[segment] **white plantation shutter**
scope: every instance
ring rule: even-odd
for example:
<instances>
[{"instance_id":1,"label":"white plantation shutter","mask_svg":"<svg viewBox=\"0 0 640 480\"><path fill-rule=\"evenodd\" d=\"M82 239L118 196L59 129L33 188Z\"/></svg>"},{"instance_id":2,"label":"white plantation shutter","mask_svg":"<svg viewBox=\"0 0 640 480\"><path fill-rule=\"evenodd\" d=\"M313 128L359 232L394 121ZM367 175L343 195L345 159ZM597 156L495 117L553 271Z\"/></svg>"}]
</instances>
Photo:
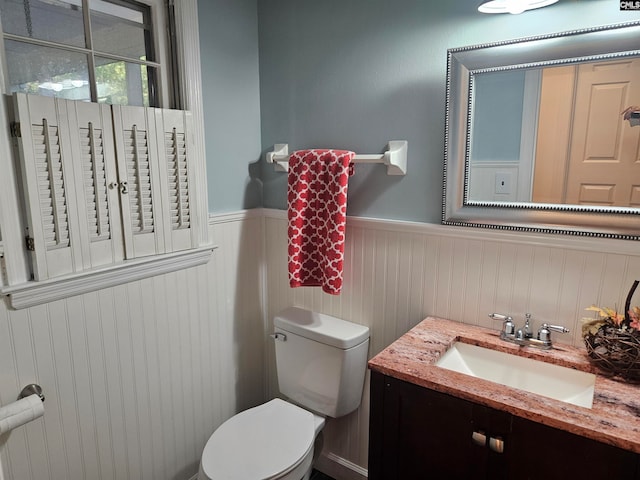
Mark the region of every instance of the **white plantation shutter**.
<instances>
[{"instance_id":1,"label":"white plantation shutter","mask_svg":"<svg viewBox=\"0 0 640 480\"><path fill-rule=\"evenodd\" d=\"M115 150L110 106L92 103L67 101L74 165L77 197L76 201L78 213L82 243L84 266L88 268L115 263L123 260L124 255L120 213L118 179L115 162Z\"/></svg>"},{"instance_id":2,"label":"white plantation shutter","mask_svg":"<svg viewBox=\"0 0 640 480\"><path fill-rule=\"evenodd\" d=\"M67 200L65 190L65 177L63 173L59 129L57 125L49 126L47 119L43 118L41 124L31 124L38 185L42 224L44 229L45 247L49 250L67 247L70 245L67 209Z\"/></svg>"},{"instance_id":3,"label":"white plantation shutter","mask_svg":"<svg viewBox=\"0 0 640 480\"><path fill-rule=\"evenodd\" d=\"M190 227L189 218L189 181L187 171L186 141L184 132L180 132L174 127L172 131L164 133L165 152L166 156L168 171L168 188L169 210L171 230L175 230L186 229Z\"/></svg>"},{"instance_id":4,"label":"white plantation shutter","mask_svg":"<svg viewBox=\"0 0 640 480\"><path fill-rule=\"evenodd\" d=\"M135 124L131 129L124 132L125 152L125 158L129 188L131 221L134 234L154 232L154 220L151 172L149 153L149 142L147 129L138 130Z\"/></svg>"},{"instance_id":5,"label":"white plantation shutter","mask_svg":"<svg viewBox=\"0 0 640 480\"><path fill-rule=\"evenodd\" d=\"M80 127L78 131L81 151L82 171L84 183L84 196L87 203L87 213L88 231L91 242L108 240L111 236L106 174L104 162L103 141L102 129L96 129L90 121L87 127Z\"/></svg>"},{"instance_id":6,"label":"white plantation shutter","mask_svg":"<svg viewBox=\"0 0 640 480\"><path fill-rule=\"evenodd\" d=\"M118 170L120 182L120 195L126 258L165 253L162 213L162 198L154 116L153 109L137 107L113 106L113 114Z\"/></svg>"},{"instance_id":7,"label":"white plantation shutter","mask_svg":"<svg viewBox=\"0 0 640 480\"><path fill-rule=\"evenodd\" d=\"M158 151L163 156L160 161L164 168L161 167L165 222L165 242L167 251L176 251L191 248L197 245L197 233L194 223L197 223L193 210L196 203L194 196L195 185L194 172L192 120L191 113L182 111L156 109L156 128L158 135Z\"/></svg>"},{"instance_id":8,"label":"white plantation shutter","mask_svg":"<svg viewBox=\"0 0 640 480\"><path fill-rule=\"evenodd\" d=\"M65 102L45 97L15 94L15 116L22 126L18 144L22 161L21 165L24 192L28 199L26 208L28 234L33 240L33 271L34 279L41 280L75 271L81 268L81 257L77 218L73 208L75 201L75 187L71 162L71 154Z\"/></svg>"},{"instance_id":9,"label":"white plantation shutter","mask_svg":"<svg viewBox=\"0 0 640 480\"><path fill-rule=\"evenodd\" d=\"M183 111L108 105L73 101L21 94L15 94L16 118L21 125L22 135L18 140L20 146L29 231L35 247L33 254L34 278L40 280L122 262L126 259L165 253L199 247L199 221L197 205L194 150L191 113Z\"/></svg>"}]
</instances>

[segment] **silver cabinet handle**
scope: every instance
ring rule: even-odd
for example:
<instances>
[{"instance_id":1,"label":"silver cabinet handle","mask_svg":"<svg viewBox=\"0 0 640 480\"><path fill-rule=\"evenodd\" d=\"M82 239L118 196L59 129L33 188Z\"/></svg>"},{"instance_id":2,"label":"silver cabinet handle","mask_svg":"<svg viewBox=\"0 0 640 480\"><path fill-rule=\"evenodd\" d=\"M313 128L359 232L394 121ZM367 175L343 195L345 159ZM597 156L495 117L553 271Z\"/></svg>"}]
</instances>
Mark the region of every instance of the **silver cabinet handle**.
<instances>
[{"instance_id":1,"label":"silver cabinet handle","mask_svg":"<svg viewBox=\"0 0 640 480\"><path fill-rule=\"evenodd\" d=\"M286 341L287 338L285 334L278 332L274 333L269 336L275 340L282 341Z\"/></svg>"},{"instance_id":2,"label":"silver cabinet handle","mask_svg":"<svg viewBox=\"0 0 640 480\"><path fill-rule=\"evenodd\" d=\"M504 453L504 442L505 441L500 438L496 438L492 437L489 440L489 446L491 450L495 452L500 454Z\"/></svg>"},{"instance_id":3,"label":"silver cabinet handle","mask_svg":"<svg viewBox=\"0 0 640 480\"><path fill-rule=\"evenodd\" d=\"M487 441L486 436L483 431L473 431L472 434L471 439L472 437L472 442L476 445L484 447L485 446Z\"/></svg>"}]
</instances>

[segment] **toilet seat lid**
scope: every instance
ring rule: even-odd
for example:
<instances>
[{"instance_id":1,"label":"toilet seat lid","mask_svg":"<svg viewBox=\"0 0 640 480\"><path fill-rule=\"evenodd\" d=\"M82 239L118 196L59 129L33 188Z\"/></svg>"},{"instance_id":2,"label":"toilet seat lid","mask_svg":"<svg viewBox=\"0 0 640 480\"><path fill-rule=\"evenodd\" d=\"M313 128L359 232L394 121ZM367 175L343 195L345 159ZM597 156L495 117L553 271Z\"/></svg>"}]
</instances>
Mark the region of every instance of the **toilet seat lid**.
<instances>
[{"instance_id":1,"label":"toilet seat lid","mask_svg":"<svg viewBox=\"0 0 640 480\"><path fill-rule=\"evenodd\" d=\"M212 435L205 445L201 462L202 471L209 479L244 480L250 479L259 480L270 479L295 467L309 452L315 439L314 417L312 413L280 399L276 399L238 414L222 424Z\"/></svg>"}]
</instances>

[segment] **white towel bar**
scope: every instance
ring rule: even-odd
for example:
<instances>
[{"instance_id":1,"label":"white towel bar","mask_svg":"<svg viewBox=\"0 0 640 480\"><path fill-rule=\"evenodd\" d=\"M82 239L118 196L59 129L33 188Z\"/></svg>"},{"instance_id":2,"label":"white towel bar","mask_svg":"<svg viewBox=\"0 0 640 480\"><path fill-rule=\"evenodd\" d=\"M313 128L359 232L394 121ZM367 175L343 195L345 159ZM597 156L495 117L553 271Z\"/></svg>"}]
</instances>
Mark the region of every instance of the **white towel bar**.
<instances>
[{"instance_id":1,"label":"white towel bar","mask_svg":"<svg viewBox=\"0 0 640 480\"><path fill-rule=\"evenodd\" d=\"M407 168L407 155L408 141L390 141L388 144L388 150L381 154L356 154L352 161L354 163L382 163L387 165L387 175L405 175ZM273 151L265 153L267 162L275 164L275 170L284 172L288 171L288 163L289 157L288 144L275 144Z\"/></svg>"}]
</instances>

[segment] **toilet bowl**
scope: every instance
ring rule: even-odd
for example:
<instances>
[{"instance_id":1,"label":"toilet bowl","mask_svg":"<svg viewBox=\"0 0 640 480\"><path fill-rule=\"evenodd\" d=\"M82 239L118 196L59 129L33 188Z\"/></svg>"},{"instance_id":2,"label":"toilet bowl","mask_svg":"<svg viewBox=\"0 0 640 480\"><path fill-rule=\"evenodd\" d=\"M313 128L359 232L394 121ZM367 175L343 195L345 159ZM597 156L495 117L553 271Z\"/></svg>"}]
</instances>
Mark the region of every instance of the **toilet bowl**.
<instances>
[{"instance_id":1,"label":"toilet bowl","mask_svg":"<svg viewBox=\"0 0 640 480\"><path fill-rule=\"evenodd\" d=\"M364 382L369 340L369 329L361 325L291 306L274 318L274 333L278 389L290 402L278 398L240 413L224 422L209 438L203 451L198 480L308 480L315 454L319 454L322 447L314 448L325 422L324 416L341 417L357 409L360 404Z\"/></svg>"},{"instance_id":2,"label":"toilet bowl","mask_svg":"<svg viewBox=\"0 0 640 480\"><path fill-rule=\"evenodd\" d=\"M301 480L311 468L314 452L314 443L325 422L324 418L277 398L266 403L242 412L223 423L212 435L204 447L198 480Z\"/></svg>"}]
</instances>

